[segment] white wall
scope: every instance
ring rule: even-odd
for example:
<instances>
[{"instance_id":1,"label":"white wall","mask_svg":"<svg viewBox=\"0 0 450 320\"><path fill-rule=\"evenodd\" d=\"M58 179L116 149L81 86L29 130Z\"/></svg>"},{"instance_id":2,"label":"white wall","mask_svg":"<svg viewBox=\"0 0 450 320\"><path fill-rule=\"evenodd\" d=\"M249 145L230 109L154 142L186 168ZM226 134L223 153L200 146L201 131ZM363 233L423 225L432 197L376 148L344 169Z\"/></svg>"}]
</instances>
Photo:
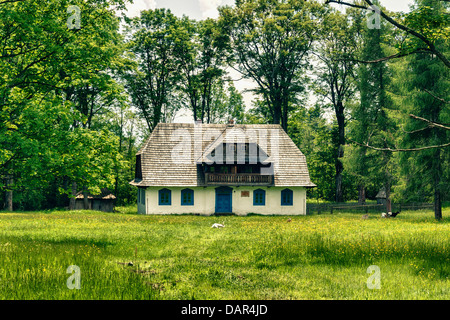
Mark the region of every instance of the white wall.
<instances>
[{"instance_id":1,"label":"white wall","mask_svg":"<svg viewBox=\"0 0 450 320\"><path fill-rule=\"evenodd\" d=\"M251 213L266 215L271 215L275 214L282 215L306 215L306 188L302 187L290 187L289 189L293 191L293 206L281 206L281 191L286 187L241 187L230 187L233 189L232 196L232 211L237 215L245 215ZM145 207L138 204L138 212L150 214L192 214L211 215L215 213L215 187L192 187L188 189L194 190L194 206L181 206L181 190L186 187L165 187L170 190L171 190L171 206L160 206L159 203L158 191L165 188L163 187L147 187L145 195ZM265 206L253 206L253 191L257 189L262 189L266 191ZM241 191L249 191L249 197L241 197Z\"/></svg>"}]
</instances>

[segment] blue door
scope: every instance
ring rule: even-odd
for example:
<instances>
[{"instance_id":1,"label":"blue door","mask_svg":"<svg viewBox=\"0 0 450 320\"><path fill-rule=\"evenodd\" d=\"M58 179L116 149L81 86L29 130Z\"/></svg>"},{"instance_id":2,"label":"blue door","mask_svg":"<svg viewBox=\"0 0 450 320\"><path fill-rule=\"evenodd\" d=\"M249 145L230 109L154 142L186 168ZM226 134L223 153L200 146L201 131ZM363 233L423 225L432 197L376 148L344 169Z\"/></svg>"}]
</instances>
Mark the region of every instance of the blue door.
<instances>
[{"instance_id":1,"label":"blue door","mask_svg":"<svg viewBox=\"0 0 450 320\"><path fill-rule=\"evenodd\" d=\"M215 213L232 213L232 188L226 187L218 187L220 188L216 188L216 200Z\"/></svg>"}]
</instances>

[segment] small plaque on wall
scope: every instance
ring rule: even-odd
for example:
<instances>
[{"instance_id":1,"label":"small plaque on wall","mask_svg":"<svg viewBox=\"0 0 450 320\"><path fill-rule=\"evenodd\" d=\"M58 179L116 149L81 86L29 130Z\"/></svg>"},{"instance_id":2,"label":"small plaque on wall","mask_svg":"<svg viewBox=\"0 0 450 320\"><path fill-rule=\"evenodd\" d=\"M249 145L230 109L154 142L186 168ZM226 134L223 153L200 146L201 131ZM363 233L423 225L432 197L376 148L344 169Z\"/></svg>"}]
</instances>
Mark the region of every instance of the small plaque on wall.
<instances>
[{"instance_id":1,"label":"small plaque on wall","mask_svg":"<svg viewBox=\"0 0 450 320\"><path fill-rule=\"evenodd\" d=\"M249 191L241 191L241 197L249 197Z\"/></svg>"}]
</instances>

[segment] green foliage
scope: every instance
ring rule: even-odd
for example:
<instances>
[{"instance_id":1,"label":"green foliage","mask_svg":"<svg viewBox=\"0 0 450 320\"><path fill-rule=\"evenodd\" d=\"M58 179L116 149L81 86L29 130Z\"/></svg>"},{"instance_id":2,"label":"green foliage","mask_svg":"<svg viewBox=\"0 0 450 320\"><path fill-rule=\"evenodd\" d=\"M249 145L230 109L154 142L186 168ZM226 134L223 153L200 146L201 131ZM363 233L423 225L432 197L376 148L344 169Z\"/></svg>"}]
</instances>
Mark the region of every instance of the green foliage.
<instances>
[{"instance_id":1,"label":"green foliage","mask_svg":"<svg viewBox=\"0 0 450 320\"><path fill-rule=\"evenodd\" d=\"M435 46L441 43L447 43L450 39L450 18L448 14L449 5L443 1L433 0L422 0L417 1L412 11L406 14L402 18L406 26L424 36L431 44ZM419 51L426 52L429 46L425 45L422 40L411 35L408 35L404 37L403 41L397 44L397 46L401 52L410 52Z\"/></svg>"},{"instance_id":2,"label":"green foliage","mask_svg":"<svg viewBox=\"0 0 450 320\"><path fill-rule=\"evenodd\" d=\"M318 187L308 190L308 197L312 198L330 200L334 199L335 191L334 175L335 175L334 159L335 147L333 143L333 135L336 133L332 126L326 120L320 107L317 105L309 109L299 108L292 116L290 120L289 129L288 133L293 141L306 156L311 181Z\"/></svg>"},{"instance_id":3,"label":"green foliage","mask_svg":"<svg viewBox=\"0 0 450 320\"><path fill-rule=\"evenodd\" d=\"M334 112L337 125L337 131L334 137L333 142L335 146L334 150L335 166L335 201L340 202L344 201L344 191L343 182L344 172L343 159L345 152L344 146L346 142L346 136L345 131L347 114L356 90L355 81L355 74L356 64L355 60L357 52L357 38L360 27L359 16L352 17L349 11L343 14L335 10L330 10L324 17L321 27L320 40L316 42L315 53L318 59L316 68L314 69L315 79L312 84L312 88L318 97L325 99L330 103L322 103L324 108L331 108Z\"/></svg>"},{"instance_id":4,"label":"green foliage","mask_svg":"<svg viewBox=\"0 0 450 320\"><path fill-rule=\"evenodd\" d=\"M402 110L404 114L412 114L436 123L449 123L450 115L448 106L449 88L449 69L444 67L441 60L435 56L425 53L421 53L407 57L406 66L410 72L397 87L402 93L406 91ZM439 220L441 203L448 194L450 177L444 168L448 167L448 155L447 148L435 148L401 155L402 172L405 177L402 191L403 197L413 201L419 201L423 199L434 200L436 208L435 215ZM419 120L405 117L401 123L406 133L401 141L404 146L410 148L425 146L438 146L448 142L450 138L449 131L444 129L430 126ZM420 1L408 20L410 24L423 26L424 31L440 28L443 16L447 15L444 7L434 1ZM448 37L439 35L434 42L435 46L444 54L448 54Z\"/></svg>"},{"instance_id":5,"label":"green foliage","mask_svg":"<svg viewBox=\"0 0 450 320\"><path fill-rule=\"evenodd\" d=\"M71 30L66 26L68 1L52 1L45 6L39 1L20 1L0 5L1 16L6 18L0 22L0 34L4 41L0 45L0 72L2 79L0 90L0 176L3 187L9 182L6 191L16 190L20 192L16 198L20 205L27 206L34 201L31 197L23 204L24 198L20 193L37 196L35 207L55 205L42 200L43 196L31 190L41 190L46 193L42 186L64 180L78 183L86 189L96 191L105 186L111 186L114 180L114 167L121 157L113 152L118 140L104 129L90 130L96 110L108 105L125 101L120 89L110 74L120 65L121 39L118 33L119 22L112 9L113 4L118 8L123 8L123 1L91 1L78 3L82 13L83 21L80 29ZM52 190L69 193L68 183Z\"/></svg>"},{"instance_id":6,"label":"green foliage","mask_svg":"<svg viewBox=\"0 0 450 320\"><path fill-rule=\"evenodd\" d=\"M177 59L179 39L179 31L185 35L186 31L178 28L179 19L167 9L141 11L141 16L132 19L126 18L128 35L127 48L130 58L134 59L135 67L124 72L122 76L125 81L127 90L134 106L139 110L139 114L146 122L150 134L157 124L171 119L177 110L178 104L171 104L174 90L179 79Z\"/></svg>"},{"instance_id":7,"label":"green foliage","mask_svg":"<svg viewBox=\"0 0 450 320\"><path fill-rule=\"evenodd\" d=\"M191 109L195 121L200 120L204 123L212 123L216 122L220 119L225 120L223 116L226 114L226 105L219 103L225 97L224 92L225 87L224 78L224 60L223 48L217 42L221 40L216 20L211 19L195 22L183 17L180 21L180 30L176 47L178 60L178 70L180 74L181 80L180 90L184 95Z\"/></svg>"},{"instance_id":8,"label":"green foliage","mask_svg":"<svg viewBox=\"0 0 450 320\"><path fill-rule=\"evenodd\" d=\"M180 109L190 109L195 119L208 123L225 123L232 117L236 123L280 123L307 158L311 178L319 187L308 191L310 197L330 201L335 191L340 201L357 199L359 190L365 189L367 198L373 198L381 186L391 185L394 201L430 201L439 198L444 202L449 195L449 154L445 148L427 149L417 153L394 154L382 149L411 148L447 144L449 131L409 117L413 114L445 126L450 122L448 103L448 66L445 62L448 51L448 4L442 1L418 0L410 12L405 14L388 13L396 20L382 19L381 29L367 29L364 14L354 7L344 14L316 1L284 0L240 0L232 7L221 7L220 18L198 21L176 16L166 9L146 10L134 19L124 18L123 33L119 33L120 20L114 11L124 8L125 0L55 1L26 1L0 2L0 171L1 205L9 206L12 196L15 208L26 209L66 206L73 189L96 192L103 187L111 188L118 198L118 205L135 202L135 189L128 184L134 177L135 155L139 146L159 122L171 122ZM242 95L226 75L227 65L257 83L256 98L247 110ZM81 10L81 29L67 28L68 5L78 5ZM381 58L408 54L405 60ZM381 150L375 150L357 145L352 140ZM381 63L358 63L354 61L372 61L382 59ZM335 120L327 113L334 110Z\"/></svg>"},{"instance_id":9,"label":"green foliage","mask_svg":"<svg viewBox=\"0 0 450 320\"><path fill-rule=\"evenodd\" d=\"M358 80L357 84L360 98L360 102L355 105L352 110L352 120L349 125L349 131L348 135L352 141L356 141L362 144L369 143L374 146L381 148L392 147L395 142L397 129L394 121L388 117L393 105L388 93L391 80L389 68L385 62L374 64L360 64L357 73ZM392 153L376 151L359 145L354 145L348 149L346 162L348 166L353 169L350 174L357 184L359 193L359 201L364 202L367 188L372 197L382 188L388 191L390 197L393 173ZM361 30L360 34L361 50L359 54L361 61L372 61L387 55L388 45L385 39L390 30L385 22L381 24L379 29L362 28L366 23L366 19L361 19Z\"/></svg>"},{"instance_id":10,"label":"green foliage","mask_svg":"<svg viewBox=\"0 0 450 320\"><path fill-rule=\"evenodd\" d=\"M221 7L219 22L223 37L222 45L228 48L228 63L233 65L244 77L254 80L257 84L255 91L267 104L273 123L280 124L287 131L289 109L289 104L294 101L298 93L303 92L305 85L304 72L307 66L305 59L311 48L312 42L317 37L318 19L322 11L320 6L317 2L295 1L246 0L237 2L234 7Z\"/></svg>"}]
</instances>

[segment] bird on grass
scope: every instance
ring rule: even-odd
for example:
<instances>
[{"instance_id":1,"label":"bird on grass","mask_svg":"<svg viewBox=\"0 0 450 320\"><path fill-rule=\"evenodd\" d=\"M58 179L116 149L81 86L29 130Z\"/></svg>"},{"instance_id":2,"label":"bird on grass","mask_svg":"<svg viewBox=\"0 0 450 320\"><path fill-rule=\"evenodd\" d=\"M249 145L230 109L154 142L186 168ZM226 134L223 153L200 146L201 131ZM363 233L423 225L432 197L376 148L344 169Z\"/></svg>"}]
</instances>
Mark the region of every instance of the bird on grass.
<instances>
[{"instance_id":1,"label":"bird on grass","mask_svg":"<svg viewBox=\"0 0 450 320\"><path fill-rule=\"evenodd\" d=\"M226 226L224 224L214 223L212 226L212 228L222 228Z\"/></svg>"},{"instance_id":2,"label":"bird on grass","mask_svg":"<svg viewBox=\"0 0 450 320\"><path fill-rule=\"evenodd\" d=\"M387 214L383 212L381 215L382 218L386 218L395 217L401 212L399 211L393 213L392 212L388 212Z\"/></svg>"},{"instance_id":3,"label":"bird on grass","mask_svg":"<svg viewBox=\"0 0 450 320\"><path fill-rule=\"evenodd\" d=\"M399 211L393 213L392 212L390 216L393 217L395 217L401 212Z\"/></svg>"},{"instance_id":4,"label":"bird on grass","mask_svg":"<svg viewBox=\"0 0 450 320\"><path fill-rule=\"evenodd\" d=\"M288 223L292 221L291 218L288 218L287 223L288 221Z\"/></svg>"}]
</instances>

